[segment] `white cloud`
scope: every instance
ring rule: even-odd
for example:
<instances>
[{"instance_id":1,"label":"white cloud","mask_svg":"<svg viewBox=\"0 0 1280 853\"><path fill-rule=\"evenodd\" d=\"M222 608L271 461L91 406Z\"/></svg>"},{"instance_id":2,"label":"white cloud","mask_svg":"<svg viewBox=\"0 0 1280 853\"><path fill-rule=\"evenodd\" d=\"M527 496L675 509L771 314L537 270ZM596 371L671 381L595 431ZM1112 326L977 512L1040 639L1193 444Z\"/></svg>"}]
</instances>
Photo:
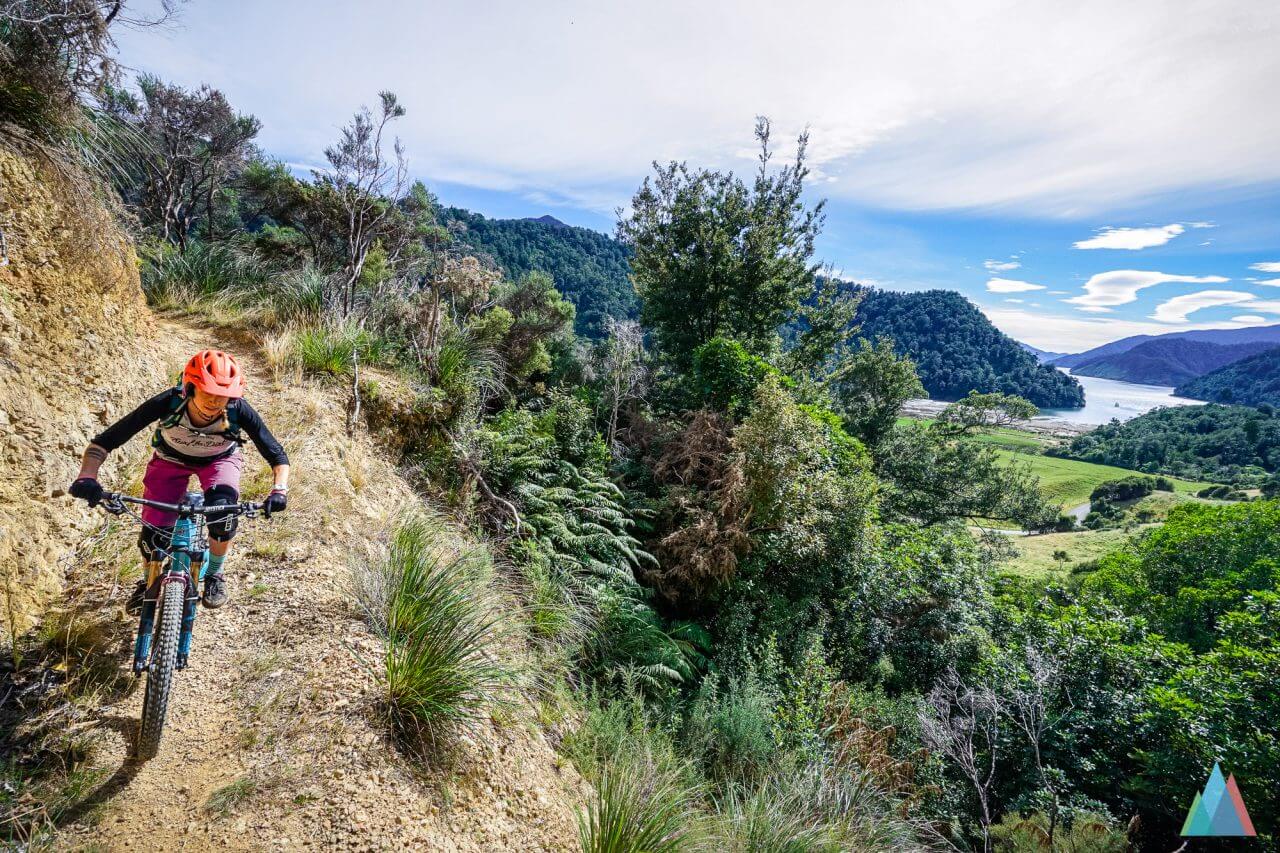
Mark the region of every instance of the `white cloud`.
<instances>
[{"instance_id":1,"label":"white cloud","mask_svg":"<svg viewBox=\"0 0 1280 853\"><path fill-rule=\"evenodd\" d=\"M1002 301L1007 302L1005 303L1020 304L1024 303L1024 299L1012 298L1007 298Z\"/></svg>"},{"instance_id":2,"label":"white cloud","mask_svg":"<svg viewBox=\"0 0 1280 853\"><path fill-rule=\"evenodd\" d=\"M1080 306L1077 310L1090 313L1112 313L1114 309L1101 306ZM1063 300L1067 302L1071 300Z\"/></svg>"},{"instance_id":3,"label":"white cloud","mask_svg":"<svg viewBox=\"0 0 1280 853\"><path fill-rule=\"evenodd\" d=\"M1240 315L1231 318L1233 323L1238 323L1248 325L1256 325L1265 324L1269 321L1265 317L1258 315Z\"/></svg>"},{"instance_id":4,"label":"white cloud","mask_svg":"<svg viewBox=\"0 0 1280 853\"><path fill-rule=\"evenodd\" d=\"M1274 50L1280 4L1230 0L1186 6L1170 16L1164 0L1020 7L1016 14L997 2L910 4L882 0L848 3L799 0L782 16L769 4L714 0L696 4L673 0L624 5L572 0L547 4L500 3L491 14L464 0L417 4L386 0L317 6L304 0L269 3L183 4L177 28L123 30L117 35L124 63L191 87L205 81L223 90L237 109L260 117L264 150L295 162L318 162L342 122L383 88L395 89L409 112L395 127L407 146L414 174L427 180L626 202L653 159L685 158L695 165L752 167L740 157L757 113L773 117L781 160L796 133L808 125L822 193L831 197L897 209L999 209L1057 216L1097 216L1188 187L1237 187L1279 180L1280 111L1273 108L1280 81L1280 51Z\"/></svg>"},{"instance_id":5,"label":"white cloud","mask_svg":"<svg viewBox=\"0 0 1280 853\"><path fill-rule=\"evenodd\" d=\"M1157 306L1151 318L1161 322L1179 324L1187 322L1188 316L1193 313L1211 307L1253 302L1256 298L1253 294L1237 291L1205 290L1173 297Z\"/></svg>"},{"instance_id":6,"label":"white cloud","mask_svg":"<svg viewBox=\"0 0 1280 853\"><path fill-rule=\"evenodd\" d=\"M1145 334L1157 335L1170 333L1169 325L1141 320L1133 321L1110 318L1091 318L1076 316L1054 316L1012 307L995 307L979 306L988 318L1002 331L1016 339L1048 351L1059 352L1080 352L1130 335ZM1191 323L1178 329L1239 328L1252 324L1229 321L1225 322Z\"/></svg>"},{"instance_id":7,"label":"white cloud","mask_svg":"<svg viewBox=\"0 0 1280 853\"><path fill-rule=\"evenodd\" d=\"M1046 289L1045 286L1017 280L1013 280L1001 278L991 278L986 284L986 288L989 292L998 293L1012 293Z\"/></svg>"},{"instance_id":8,"label":"white cloud","mask_svg":"<svg viewBox=\"0 0 1280 853\"><path fill-rule=\"evenodd\" d=\"M1003 261L985 260L984 267L991 272L1008 272L1020 268L1022 264L1016 260Z\"/></svg>"},{"instance_id":9,"label":"white cloud","mask_svg":"<svg viewBox=\"0 0 1280 853\"><path fill-rule=\"evenodd\" d=\"M1085 294L1064 301L1078 305L1095 307L1120 305L1135 301L1140 290L1165 283L1179 282L1192 283L1224 283L1230 280L1220 276L1197 276L1175 275L1156 271L1116 270L1093 275L1084 285Z\"/></svg>"},{"instance_id":10,"label":"white cloud","mask_svg":"<svg viewBox=\"0 0 1280 853\"><path fill-rule=\"evenodd\" d=\"M1280 314L1280 300L1255 300L1243 304L1243 307L1253 311L1260 311L1266 313Z\"/></svg>"},{"instance_id":11,"label":"white cloud","mask_svg":"<svg viewBox=\"0 0 1280 853\"><path fill-rule=\"evenodd\" d=\"M1075 242L1073 246L1078 249L1103 249L1136 250L1163 245L1184 232L1186 227L1177 223L1159 227L1132 228L1128 227L1109 227L1101 229L1097 235L1091 238Z\"/></svg>"},{"instance_id":12,"label":"white cloud","mask_svg":"<svg viewBox=\"0 0 1280 853\"><path fill-rule=\"evenodd\" d=\"M1280 286L1280 278L1275 278L1271 279L1250 279L1252 283L1265 286Z\"/></svg>"},{"instance_id":13,"label":"white cloud","mask_svg":"<svg viewBox=\"0 0 1280 853\"><path fill-rule=\"evenodd\" d=\"M1268 273L1280 273L1280 262L1261 262L1250 265L1250 269Z\"/></svg>"}]
</instances>

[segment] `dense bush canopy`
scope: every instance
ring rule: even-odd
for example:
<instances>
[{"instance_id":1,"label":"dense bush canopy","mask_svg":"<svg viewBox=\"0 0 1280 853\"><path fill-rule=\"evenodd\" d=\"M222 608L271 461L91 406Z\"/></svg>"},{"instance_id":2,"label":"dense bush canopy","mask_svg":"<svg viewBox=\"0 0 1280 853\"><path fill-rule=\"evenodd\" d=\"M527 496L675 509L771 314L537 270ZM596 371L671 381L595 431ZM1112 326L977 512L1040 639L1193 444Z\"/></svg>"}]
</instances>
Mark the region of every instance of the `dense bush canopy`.
<instances>
[{"instance_id":1,"label":"dense bush canopy","mask_svg":"<svg viewBox=\"0 0 1280 853\"><path fill-rule=\"evenodd\" d=\"M908 356L915 362L921 381L930 397L943 400L959 400L971 391L998 392L1020 396L1043 408L1069 408L1083 406L1084 392L1077 381L1052 367L1038 364L1035 357L994 327L983 313L957 292L936 290L916 293L899 293L867 289L857 312L858 332L871 340L882 335L892 340L899 352Z\"/></svg>"},{"instance_id":2,"label":"dense bush canopy","mask_svg":"<svg viewBox=\"0 0 1280 853\"><path fill-rule=\"evenodd\" d=\"M1071 458L1143 471L1225 483L1258 484L1270 473L1280 470L1280 420L1271 409L1254 409L1241 406L1206 405L1160 408L1123 423L1115 421L1076 438L1058 453Z\"/></svg>"}]
</instances>

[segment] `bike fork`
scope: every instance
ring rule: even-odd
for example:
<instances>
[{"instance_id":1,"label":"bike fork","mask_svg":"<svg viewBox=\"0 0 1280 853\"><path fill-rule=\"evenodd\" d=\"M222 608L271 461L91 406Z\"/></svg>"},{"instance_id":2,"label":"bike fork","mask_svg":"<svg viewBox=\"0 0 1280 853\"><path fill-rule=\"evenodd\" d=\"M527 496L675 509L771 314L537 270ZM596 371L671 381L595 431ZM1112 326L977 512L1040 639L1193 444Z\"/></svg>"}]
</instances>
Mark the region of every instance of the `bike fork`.
<instances>
[{"instance_id":1,"label":"bike fork","mask_svg":"<svg viewBox=\"0 0 1280 853\"><path fill-rule=\"evenodd\" d=\"M138 633L135 643L133 668L135 675L139 675L148 668L154 621L158 600L144 598L139 621Z\"/></svg>"},{"instance_id":2,"label":"bike fork","mask_svg":"<svg viewBox=\"0 0 1280 853\"><path fill-rule=\"evenodd\" d=\"M186 594L184 600L185 604L175 668L181 670L187 667L193 634L193 629L200 598L200 581L203 579L208 560L207 549L200 557L198 569L193 565L186 577Z\"/></svg>"}]
</instances>

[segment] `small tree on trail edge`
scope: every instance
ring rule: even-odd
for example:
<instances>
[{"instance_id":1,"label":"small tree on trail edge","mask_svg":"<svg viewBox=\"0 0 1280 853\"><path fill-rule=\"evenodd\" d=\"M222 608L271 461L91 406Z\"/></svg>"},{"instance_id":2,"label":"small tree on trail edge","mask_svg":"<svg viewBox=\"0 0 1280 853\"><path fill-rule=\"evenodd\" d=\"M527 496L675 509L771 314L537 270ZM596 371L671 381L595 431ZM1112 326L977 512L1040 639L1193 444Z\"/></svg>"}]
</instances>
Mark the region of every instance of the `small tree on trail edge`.
<instances>
[{"instance_id":1,"label":"small tree on trail edge","mask_svg":"<svg viewBox=\"0 0 1280 853\"><path fill-rule=\"evenodd\" d=\"M348 316L355 306L356 292L369 254L388 223L398 212L397 204L406 192L408 172L403 146L398 138L394 141L390 158L384 150L384 134L390 122L406 114L393 92L383 91L380 95L380 110L376 118L367 107L362 107L342 130L339 141L324 151L331 168L327 173L314 172L315 182L332 190L343 227L340 231L344 251L341 290L343 314ZM390 262L394 262L403 246L384 246Z\"/></svg>"}]
</instances>

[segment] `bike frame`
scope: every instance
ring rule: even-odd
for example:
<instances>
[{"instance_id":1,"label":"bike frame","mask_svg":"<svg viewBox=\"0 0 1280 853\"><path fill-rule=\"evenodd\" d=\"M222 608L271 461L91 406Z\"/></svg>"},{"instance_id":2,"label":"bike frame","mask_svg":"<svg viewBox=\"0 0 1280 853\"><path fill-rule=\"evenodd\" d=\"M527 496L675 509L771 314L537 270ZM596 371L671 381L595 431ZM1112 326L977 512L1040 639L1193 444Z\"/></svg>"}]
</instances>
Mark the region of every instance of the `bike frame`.
<instances>
[{"instance_id":1,"label":"bike frame","mask_svg":"<svg viewBox=\"0 0 1280 853\"><path fill-rule=\"evenodd\" d=\"M208 545L204 530L207 513L254 517L262 510L262 504L250 502L205 507L203 496L200 492L187 492L181 504L169 504L112 493L105 498L104 507L115 515L124 512L126 503L151 507L178 515L174 530L159 570L155 577L148 576L134 649L133 672L139 675L149 669L157 608L167 585L181 583L184 587L184 609L179 640L177 669L185 668L191 645L196 614L200 598L199 583L203 579L208 562Z\"/></svg>"},{"instance_id":2,"label":"bike frame","mask_svg":"<svg viewBox=\"0 0 1280 853\"><path fill-rule=\"evenodd\" d=\"M202 524L197 521L197 514L203 507L203 496L197 492L188 492L179 508L179 514L166 556L157 577L148 577L148 587L144 596L135 645L133 666L134 672L139 674L148 669L156 609L166 586L175 583L183 583L185 604L178 652L180 668L184 668L189 655L199 598L199 582L203 579L208 560L207 542L203 534Z\"/></svg>"}]
</instances>

